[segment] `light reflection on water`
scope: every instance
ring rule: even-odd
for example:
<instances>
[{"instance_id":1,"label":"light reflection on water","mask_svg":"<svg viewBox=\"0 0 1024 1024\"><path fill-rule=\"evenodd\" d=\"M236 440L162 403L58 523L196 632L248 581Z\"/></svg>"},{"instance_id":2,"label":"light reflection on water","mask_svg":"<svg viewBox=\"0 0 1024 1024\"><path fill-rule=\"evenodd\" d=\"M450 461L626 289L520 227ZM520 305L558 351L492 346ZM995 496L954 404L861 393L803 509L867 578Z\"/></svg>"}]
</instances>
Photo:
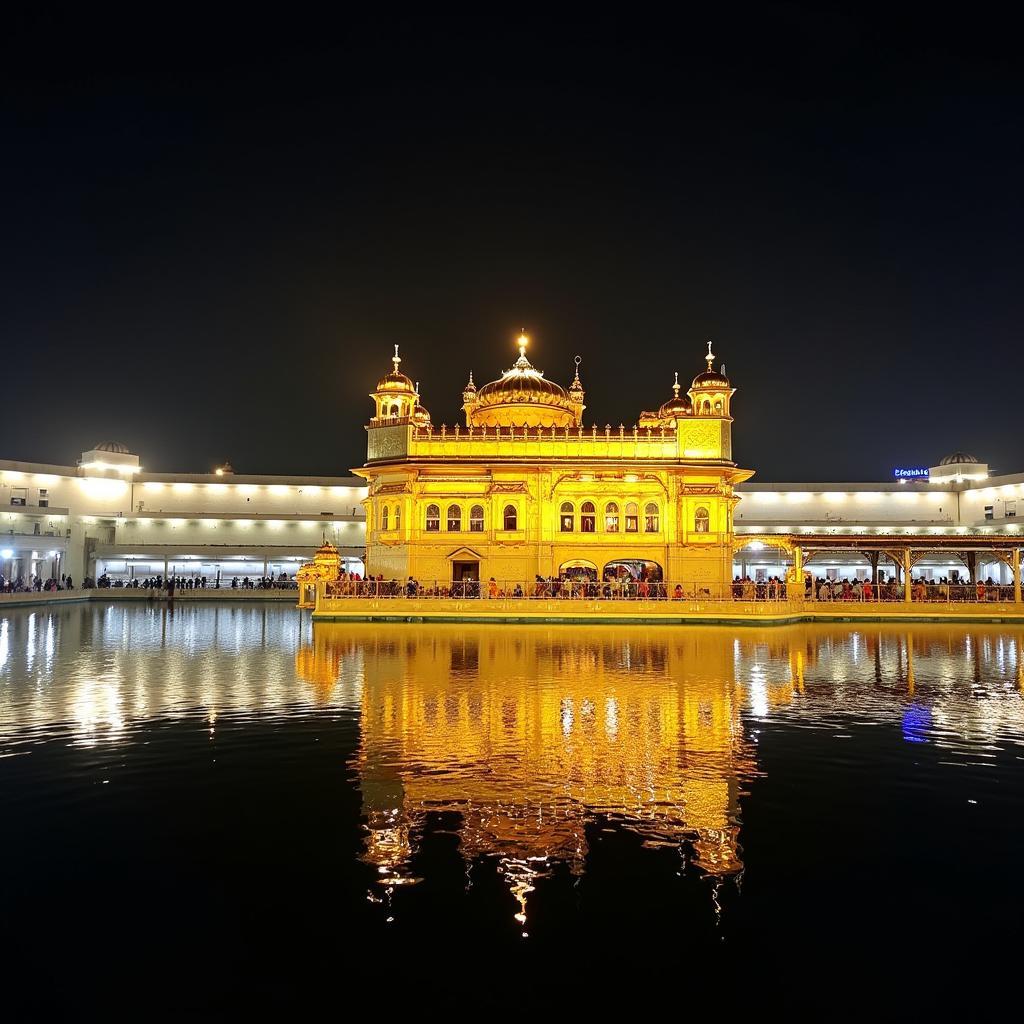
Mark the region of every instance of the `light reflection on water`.
<instances>
[{"instance_id":1,"label":"light reflection on water","mask_svg":"<svg viewBox=\"0 0 1024 1024\"><path fill-rule=\"evenodd\" d=\"M718 884L738 881L744 869L743 812L753 784L768 773L758 747L764 729L805 730L828 739L827 753L814 770L895 773L923 747L941 748L940 765L966 773L996 773L1000 754L1020 760L1024 727L1022 631L1013 627L857 625L765 629L364 624L315 626L289 607L184 606L176 610L120 604L17 613L0 622L0 756L31 756L35 747L55 742L118 753L168 721L214 733L226 724L243 736L249 726L348 717L359 722L358 743L347 752L347 766L360 792L364 862L377 875L368 892L389 920L402 912L401 893L422 879L421 847L440 814L455 837L471 884L473 864L493 861L512 900L516 926L529 935L530 896L557 865L577 878L586 874L595 828L629 831L649 850L678 850L680 869ZM898 750L851 745L866 728L899 737ZM302 750L294 750L287 770L300 771ZM82 789L71 796L96 801L96 790ZM921 783L939 788L941 775Z\"/></svg>"}]
</instances>

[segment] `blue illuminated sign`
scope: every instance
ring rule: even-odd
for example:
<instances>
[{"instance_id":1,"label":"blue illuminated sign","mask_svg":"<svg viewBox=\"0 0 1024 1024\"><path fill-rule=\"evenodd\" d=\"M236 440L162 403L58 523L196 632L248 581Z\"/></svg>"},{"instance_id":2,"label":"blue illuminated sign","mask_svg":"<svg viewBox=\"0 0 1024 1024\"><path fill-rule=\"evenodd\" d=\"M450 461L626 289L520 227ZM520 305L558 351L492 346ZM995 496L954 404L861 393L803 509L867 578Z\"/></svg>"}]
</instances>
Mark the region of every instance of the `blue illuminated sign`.
<instances>
[{"instance_id":1,"label":"blue illuminated sign","mask_svg":"<svg viewBox=\"0 0 1024 1024\"><path fill-rule=\"evenodd\" d=\"M922 467L898 467L893 470L894 477L898 479L929 479L929 469Z\"/></svg>"}]
</instances>

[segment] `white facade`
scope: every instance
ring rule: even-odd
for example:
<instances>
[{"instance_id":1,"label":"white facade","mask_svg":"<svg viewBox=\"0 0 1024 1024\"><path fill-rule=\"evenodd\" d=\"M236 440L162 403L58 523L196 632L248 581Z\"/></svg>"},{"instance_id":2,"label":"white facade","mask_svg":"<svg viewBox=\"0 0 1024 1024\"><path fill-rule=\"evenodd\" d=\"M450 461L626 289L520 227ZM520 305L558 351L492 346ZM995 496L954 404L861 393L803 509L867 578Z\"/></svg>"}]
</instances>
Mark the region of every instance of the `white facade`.
<instances>
[{"instance_id":1,"label":"white facade","mask_svg":"<svg viewBox=\"0 0 1024 1024\"><path fill-rule=\"evenodd\" d=\"M143 578L156 575L205 576L210 584L236 577L291 576L325 536L340 548L343 556L353 569L361 572L365 543L363 507L364 481L351 477L298 477L201 474L152 474L143 472L137 456L118 450L124 446L96 446L74 467L0 460L0 574L9 579L70 575L78 586L84 577Z\"/></svg>"},{"instance_id":2,"label":"white facade","mask_svg":"<svg viewBox=\"0 0 1024 1024\"><path fill-rule=\"evenodd\" d=\"M337 545L352 569L361 572L365 548L364 480L353 477L306 477L145 473L138 457L119 445L97 445L73 467L0 460L0 574L7 578L69 574L78 585L84 577L144 578L156 575L206 576L209 583L244 576L291 575L325 537ZM1024 474L990 477L984 464L960 461L931 468L928 480L876 483L746 483L737 489L741 499L734 516L737 545L734 574L781 576L785 568L776 549L741 547L744 534L789 533L877 533L911 538L916 535L948 535L954 550L957 537L995 534L1018 542L1024 515ZM817 574L853 578L867 575L869 562L854 552L816 553L806 567ZM966 578L965 564L954 555L935 554L919 562L914 574ZM1006 565L990 560L977 570L999 582L1010 583Z\"/></svg>"},{"instance_id":3,"label":"white facade","mask_svg":"<svg viewBox=\"0 0 1024 1024\"><path fill-rule=\"evenodd\" d=\"M740 548L744 534L799 533L830 534L877 534L905 538L909 544L915 536L949 536L951 554L935 553L920 560L913 573L928 578L969 578L964 562L954 554L958 538L976 536L1006 536L1008 546L1019 546L1024 515L1024 474L989 476L988 466L963 456L950 456L954 461L930 468L927 479L894 480L881 483L747 483L737 488L742 497L734 516L737 549L733 572L740 576L781 575L785 567L777 551L768 547ZM855 552L816 553L805 567L816 575L851 579L868 577L870 562ZM1012 582L1009 566L988 556L978 563L977 575L1005 584Z\"/></svg>"}]
</instances>

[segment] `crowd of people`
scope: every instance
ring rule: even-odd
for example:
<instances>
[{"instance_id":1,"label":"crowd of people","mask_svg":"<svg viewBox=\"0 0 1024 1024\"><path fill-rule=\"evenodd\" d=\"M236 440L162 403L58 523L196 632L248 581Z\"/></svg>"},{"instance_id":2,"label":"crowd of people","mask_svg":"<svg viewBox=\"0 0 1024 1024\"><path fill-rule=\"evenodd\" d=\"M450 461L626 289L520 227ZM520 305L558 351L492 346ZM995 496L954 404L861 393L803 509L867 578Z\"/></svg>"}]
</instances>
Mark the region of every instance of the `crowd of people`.
<instances>
[{"instance_id":1,"label":"crowd of people","mask_svg":"<svg viewBox=\"0 0 1024 1024\"><path fill-rule=\"evenodd\" d=\"M99 589L140 589L150 591L161 591L171 593L178 591L233 589L253 590L296 589L294 578L289 578L284 572L277 577L271 576L257 577L232 577L230 583L223 579L210 580L204 575L187 577L176 575L165 578L161 575L142 579L135 578L130 580L112 579L105 573L94 582L88 578L84 584L86 590L93 586Z\"/></svg>"},{"instance_id":2,"label":"crowd of people","mask_svg":"<svg viewBox=\"0 0 1024 1024\"><path fill-rule=\"evenodd\" d=\"M327 597L444 598L493 599L512 598L536 598L628 600L706 600L721 596L736 601L772 602L788 600L787 580L776 576L758 580L736 576L724 594L716 594L711 586L697 583L673 584L657 579L638 579L631 576L597 579L536 576L533 583L499 581L494 576L483 582L471 579L449 582L432 581L423 583L411 576L403 583L394 578L387 579L381 574L364 578L355 573L343 573L339 581L327 584ZM854 601L859 602L904 601L904 586L891 580L873 583L869 580L817 578L807 575L805 579L804 599L824 602ZM912 582L911 595L914 602L987 601L1013 601L1013 585L998 584L990 578L973 584L944 578L933 580L918 578Z\"/></svg>"},{"instance_id":3,"label":"crowd of people","mask_svg":"<svg viewBox=\"0 0 1024 1024\"><path fill-rule=\"evenodd\" d=\"M22 574L14 578L6 578L0 573L0 593L51 592L74 590L73 578L62 574L59 579L53 577L44 580L41 576L31 575L27 581Z\"/></svg>"},{"instance_id":4,"label":"crowd of people","mask_svg":"<svg viewBox=\"0 0 1024 1024\"><path fill-rule=\"evenodd\" d=\"M501 581L492 576L485 582L473 579L444 583L437 581L422 583L410 575L404 585L396 579L385 579L383 575L362 578L357 574L343 574L341 579L326 586L327 597L414 597L479 599L528 598L635 600L677 600L707 598L711 596L710 588L698 585L669 584L659 579L614 576L604 579L535 576L533 583Z\"/></svg>"},{"instance_id":5,"label":"crowd of people","mask_svg":"<svg viewBox=\"0 0 1024 1024\"><path fill-rule=\"evenodd\" d=\"M972 583L945 578L929 579L919 577L911 580L911 601L916 602L965 602L1010 601L1014 599L1014 585L999 584L990 578ZM904 586L893 579L873 583L869 580L829 579L810 580L805 597L823 602L843 601L866 602L896 602L905 600Z\"/></svg>"}]
</instances>

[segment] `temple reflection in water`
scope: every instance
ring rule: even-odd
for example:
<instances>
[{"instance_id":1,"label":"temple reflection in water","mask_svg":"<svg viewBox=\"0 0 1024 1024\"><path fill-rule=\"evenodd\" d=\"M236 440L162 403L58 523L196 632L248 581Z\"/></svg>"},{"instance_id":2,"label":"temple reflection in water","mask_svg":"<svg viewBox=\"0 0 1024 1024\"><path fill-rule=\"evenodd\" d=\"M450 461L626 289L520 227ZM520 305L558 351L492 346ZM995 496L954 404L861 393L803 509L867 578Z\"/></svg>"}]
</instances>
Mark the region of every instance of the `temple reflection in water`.
<instances>
[{"instance_id":1,"label":"temple reflection in water","mask_svg":"<svg viewBox=\"0 0 1024 1024\"><path fill-rule=\"evenodd\" d=\"M716 631L679 633L631 631L626 635L595 628L576 631L505 630L483 627L454 630L412 626L400 630L320 624L313 630L313 646L298 653L297 671L319 688L337 676L346 656L361 656L364 674L358 768L368 829L366 856L387 884L407 884L426 815L441 811L457 811L461 854L469 865L479 856L494 855L522 905L532 879L557 860L582 874L587 853L586 826L603 817L639 834L647 844L687 845L696 867L714 876L735 873L742 867L737 803L744 780L755 772L753 747L742 735L732 646Z\"/></svg>"}]
</instances>

